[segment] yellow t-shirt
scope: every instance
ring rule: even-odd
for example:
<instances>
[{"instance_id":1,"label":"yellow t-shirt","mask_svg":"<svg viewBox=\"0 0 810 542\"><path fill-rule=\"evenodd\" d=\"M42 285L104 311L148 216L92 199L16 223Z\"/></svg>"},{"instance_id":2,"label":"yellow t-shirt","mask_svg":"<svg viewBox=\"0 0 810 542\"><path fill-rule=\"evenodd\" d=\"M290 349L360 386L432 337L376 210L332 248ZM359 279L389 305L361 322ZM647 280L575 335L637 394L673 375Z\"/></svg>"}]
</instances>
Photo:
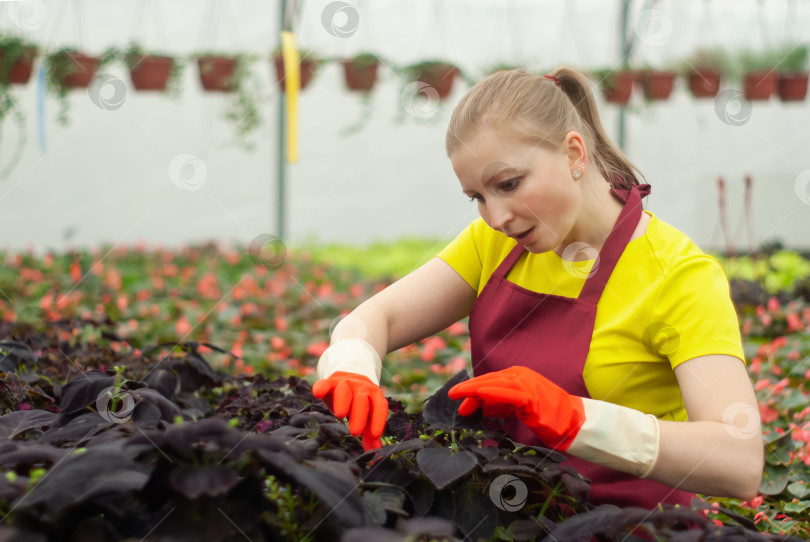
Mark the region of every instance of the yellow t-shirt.
<instances>
[{"instance_id":1,"label":"yellow t-shirt","mask_svg":"<svg viewBox=\"0 0 810 542\"><path fill-rule=\"evenodd\" d=\"M611 402L653 414L662 419L686 421L687 415L673 370L680 363L702 355L727 354L745 361L737 315L731 300L728 280L716 259L704 253L683 233L645 210L651 217L646 232L628 244L609 279L598 303L592 340L583 371L584 382L592 398ZM492 274L516 244L515 240L489 227L480 217L474 221L438 254L480 294ZM575 262L565 261L553 251L537 254L526 251L506 275L507 280L528 290L568 297L578 297L595 260Z\"/></svg>"}]
</instances>

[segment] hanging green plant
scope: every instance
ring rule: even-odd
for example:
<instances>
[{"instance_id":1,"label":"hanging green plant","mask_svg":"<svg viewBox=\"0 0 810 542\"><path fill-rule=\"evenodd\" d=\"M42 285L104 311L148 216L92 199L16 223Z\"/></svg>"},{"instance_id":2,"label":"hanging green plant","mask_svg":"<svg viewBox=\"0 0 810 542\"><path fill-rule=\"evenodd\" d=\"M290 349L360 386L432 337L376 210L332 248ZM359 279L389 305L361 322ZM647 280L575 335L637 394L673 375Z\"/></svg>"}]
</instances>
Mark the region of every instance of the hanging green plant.
<instances>
[{"instance_id":1,"label":"hanging green plant","mask_svg":"<svg viewBox=\"0 0 810 542\"><path fill-rule=\"evenodd\" d=\"M300 90L304 90L315 77L320 68L327 62L327 59L320 59L316 53L312 50L306 49L298 49L298 54L300 62ZM272 52L272 58L275 71L281 92L286 92L285 87L285 74L282 48L276 47Z\"/></svg>"},{"instance_id":2,"label":"hanging green plant","mask_svg":"<svg viewBox=\"0 0 810 542\"><path fill-rule=\"evenodd\" d=\"M603 96L607 102L622 105L626 105L629 101L632 91L633 86L637 78L637 73L629 68L625 67L620 69L601 69L592 71L591 75L598 83L602 91Z\"/></svg>"},{"instance_id":3,"label":"hanging green plant","mask_svg":"<svg viewBox=\"0 0 810 542\"><path fill-rule=\"evenodd\" d=\"M116 58L116 53L114 49L108 49L99 57L88 56L72 48L66 47L50 53L46 59L46 77L48 91L55 96L60 103L60 107L58 115L58 122L65 126L68 122L68 93L75 88L87 88L98 70Z\"/></svg>"},{"instance_id":4,"label":"hanging green plant","mask_svg":"<svg viewBox=\"0 0 810 542\"><path fill-rule=\"evenodd\" d=\"M405 119L407 115L417 119L431 119L431 123L437 122L443 117L437 114L452 90L454 80L458 75L471 83L465 74L454 64L446 61L436 60L429 60L403 66L392 65L393 72L401 79L401 86L399 96L399 114L394 120L394 124L401 124Z\"/></svg>"},{"instance_id":5,"label":"hanging green plant","mask_svg":"<svg viewBox=\"0 0 810 542\"><path fill-rule=\"evenodd\" d=\"M376 54L365 52L358 54L351 58L341 60L344 72L344 77L347 88L351 91L361 92L366 93L371 91L375 86L380 59Z\"/></svg>"},{"instance_id":6,"label":"hanging green plant","mask_svg":"<svg viewBox=\"0 0 810 542\"><path fill-rule=\"evenodd\" d=\"M0 149L11 150L3 137L4 119L11 114L18 132L16 148L9 154L10 158L8 164L0 166L0 180L7 178L19 162L25 143L26 127L25 116L15 96L11 91L11 84L26 84L30 78L34 61L38 53L38 46L22 38L13 36L0 36ZM3 155L0 155L0 164L2 164Z\"/></svg>"},{"instance_id":7,"label":"hanging green plant","mask_svg":"<svg viewBox=\"0 0 810 542\"><path fill-rule=\"evenodd\" d=\"M679 74L685 77L690 91L695 98L715 97L718 93L723 78L731 79L735 71L732 58L727 51L722 48L711 48L703 47L695 50L685 58L684 62L677 68Z\"/></svg>"},{"instance_id":8,"label":"hanging green plant","mask_svg":"<svg viewBox=\"0 0 810 542\"><path fill-rule=\"evenodd\" d=\"M31 77L33 63L39 51L38 46L23 38L12 36L0 36L0 84L4 86L11 84L26 84Z\"/></svg>"},{"instance_id":9,"label":"hanging green plant","mask_svg":"<svg viewBox=\"0 0 810 542\"><path fill-rule=\"evenodd\" d=\"M133 42L122 54L123 61L129 70L133 86L140 91L156 90L165 92L171 98L179 98L181 91L181 79L185 63L184 59L165 54L156 53L152 51L146 51L138 44Z\"/></svg>"},{"instance_id":10,"label":"hanging green plant","mask_svg":"<svg viewBox=\"0 0 810 542\"><path fill-rule=\"evenodd\" d=\"M248 140L249 136L261 126L262 122L259 105L263 97L260 84L255 74L251 70L251 64L260 58L255 55L242 54L226 55L208 52L193 55L197 60L200 72L201 83L206 91L232 92L233 96L225 111L225 118L235 124L235 140L237 145L248 151L255 150L255 144Z\"/></svg>"},{"instance_id":11,"label":"hanging green plant","mask_svg":"<svg viewBox=\"0 0 810 542\"><path fill-rule=\"evenodd\" d=\"M344 71L344 78L346 86L349 91L359 93L359 98L361 110L359 117L354 123L340 130L340 136L347 136L358 132L366 126L372 115L373 105L371 91L376 84L379 65L383 60L375 53L363 52L347 59L339 59Z\"/></svg>"},{"instance_id":12,"label":"hanging green plant","mask_svg":"<svg viewBox=\"0 0 810 542\"><path fill-rule=\"evenodd\" d=\"M788 44L782 47L782 60L777 66L777 91L782 101L803 101L807 95L808 85L808 46L804 44Z\"/></svg>"}]
</instances>

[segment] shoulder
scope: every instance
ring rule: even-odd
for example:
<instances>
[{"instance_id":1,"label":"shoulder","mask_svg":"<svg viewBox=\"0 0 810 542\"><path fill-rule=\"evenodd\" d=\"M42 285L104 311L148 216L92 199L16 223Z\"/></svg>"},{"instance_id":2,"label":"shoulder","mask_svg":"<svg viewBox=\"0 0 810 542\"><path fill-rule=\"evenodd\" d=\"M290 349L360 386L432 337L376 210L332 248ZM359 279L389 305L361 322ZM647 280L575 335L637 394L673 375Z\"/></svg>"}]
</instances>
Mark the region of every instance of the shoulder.
<instances>
[{"instance_id":1,"label":"shoulder","mask_svg":"<svg viewBox=\"0 0 810 542\"><path fill-rule=\"evenodd\" d=\"M712 256L703 251L684 233L675 227L659 218L653 213L648 211L651 216L645 235L646 243L661 273L665 276L682 267L686 264L692 264L688 267L700 267L721 269L719 262Z\"/></svg>"}]
</instances>

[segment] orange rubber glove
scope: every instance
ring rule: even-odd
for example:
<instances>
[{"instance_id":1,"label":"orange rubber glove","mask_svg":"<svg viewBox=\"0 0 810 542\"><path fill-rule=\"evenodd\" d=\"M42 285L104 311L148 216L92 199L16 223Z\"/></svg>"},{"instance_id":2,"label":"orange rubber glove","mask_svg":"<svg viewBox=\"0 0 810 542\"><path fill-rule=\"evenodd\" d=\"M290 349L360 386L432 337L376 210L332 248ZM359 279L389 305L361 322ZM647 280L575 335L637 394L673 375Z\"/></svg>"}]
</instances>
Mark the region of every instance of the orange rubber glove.
<instances>
[{"instance_id":1,"label":"orange rubber glove","mask_svg":"<svg viewBox=\"0 0 810 542\"><path fill-rule=\"evenodd\" d=\"M388 403L382 392L381 388L368 377L357 373L342 371L336 371L327 378L321 379L315 382L312 387L312 392L315 397L323 399L335 416L341 419L348 416L350 434L357 436L362 435L362 443L365 451L380 448L382 443L380 438L384 430L388 412Z\"/></svg>"},{"instance_id":2,"label":"orange rubber glove","mask_svg":"<svg viewBox=\"0 0 810 542\"><path fill-rule=\"evenodd\" d=\"M576 437L586 418L582 397L570 395L561 388L535 371L524 366L514 366L506 369L485 374L455 385L448 392L448 396L453 400L463 399L458 411L460 415L469 415L480 407L484 416L505 417L514 415L544 442L549 447L563 451L567 450Z\"/></svg>"}]
</instances>

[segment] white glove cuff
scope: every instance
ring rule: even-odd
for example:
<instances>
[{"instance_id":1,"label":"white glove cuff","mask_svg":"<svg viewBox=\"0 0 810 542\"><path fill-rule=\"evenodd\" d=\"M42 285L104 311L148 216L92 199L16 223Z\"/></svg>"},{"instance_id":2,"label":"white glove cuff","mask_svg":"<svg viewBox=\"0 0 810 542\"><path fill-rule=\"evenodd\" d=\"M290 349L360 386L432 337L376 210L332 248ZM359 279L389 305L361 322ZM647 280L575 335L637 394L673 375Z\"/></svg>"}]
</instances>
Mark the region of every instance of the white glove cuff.
<instances>
[{"instance_id":1,"label":"white glove cuff","mask_svg":"<svg viewBox=\"0 0 810 542\"><path fill-rule=\"evenodd\" d=\"M572 455L601 465L644 478L648 476L655 466L659 451L659 427L658 420L653 414L645 414L637 410L598 400L583 398L586 420L571 445L566 451Z\"/></svg>"},{"instance_id":2,"label":"white glove cuff","mask_svg":"<svg viewBox=\"0 0 810 542\"><path fill-rule=\"evenodd\" d=\"M327 378L336 371L345 371L364 375L371 379L375 384L379 385L382 367L382 363L378 353L371 344L361 338L350 338L337 341L326 349L319 359L317 367L318 379Z\"/></svg>"}]
</instances>

